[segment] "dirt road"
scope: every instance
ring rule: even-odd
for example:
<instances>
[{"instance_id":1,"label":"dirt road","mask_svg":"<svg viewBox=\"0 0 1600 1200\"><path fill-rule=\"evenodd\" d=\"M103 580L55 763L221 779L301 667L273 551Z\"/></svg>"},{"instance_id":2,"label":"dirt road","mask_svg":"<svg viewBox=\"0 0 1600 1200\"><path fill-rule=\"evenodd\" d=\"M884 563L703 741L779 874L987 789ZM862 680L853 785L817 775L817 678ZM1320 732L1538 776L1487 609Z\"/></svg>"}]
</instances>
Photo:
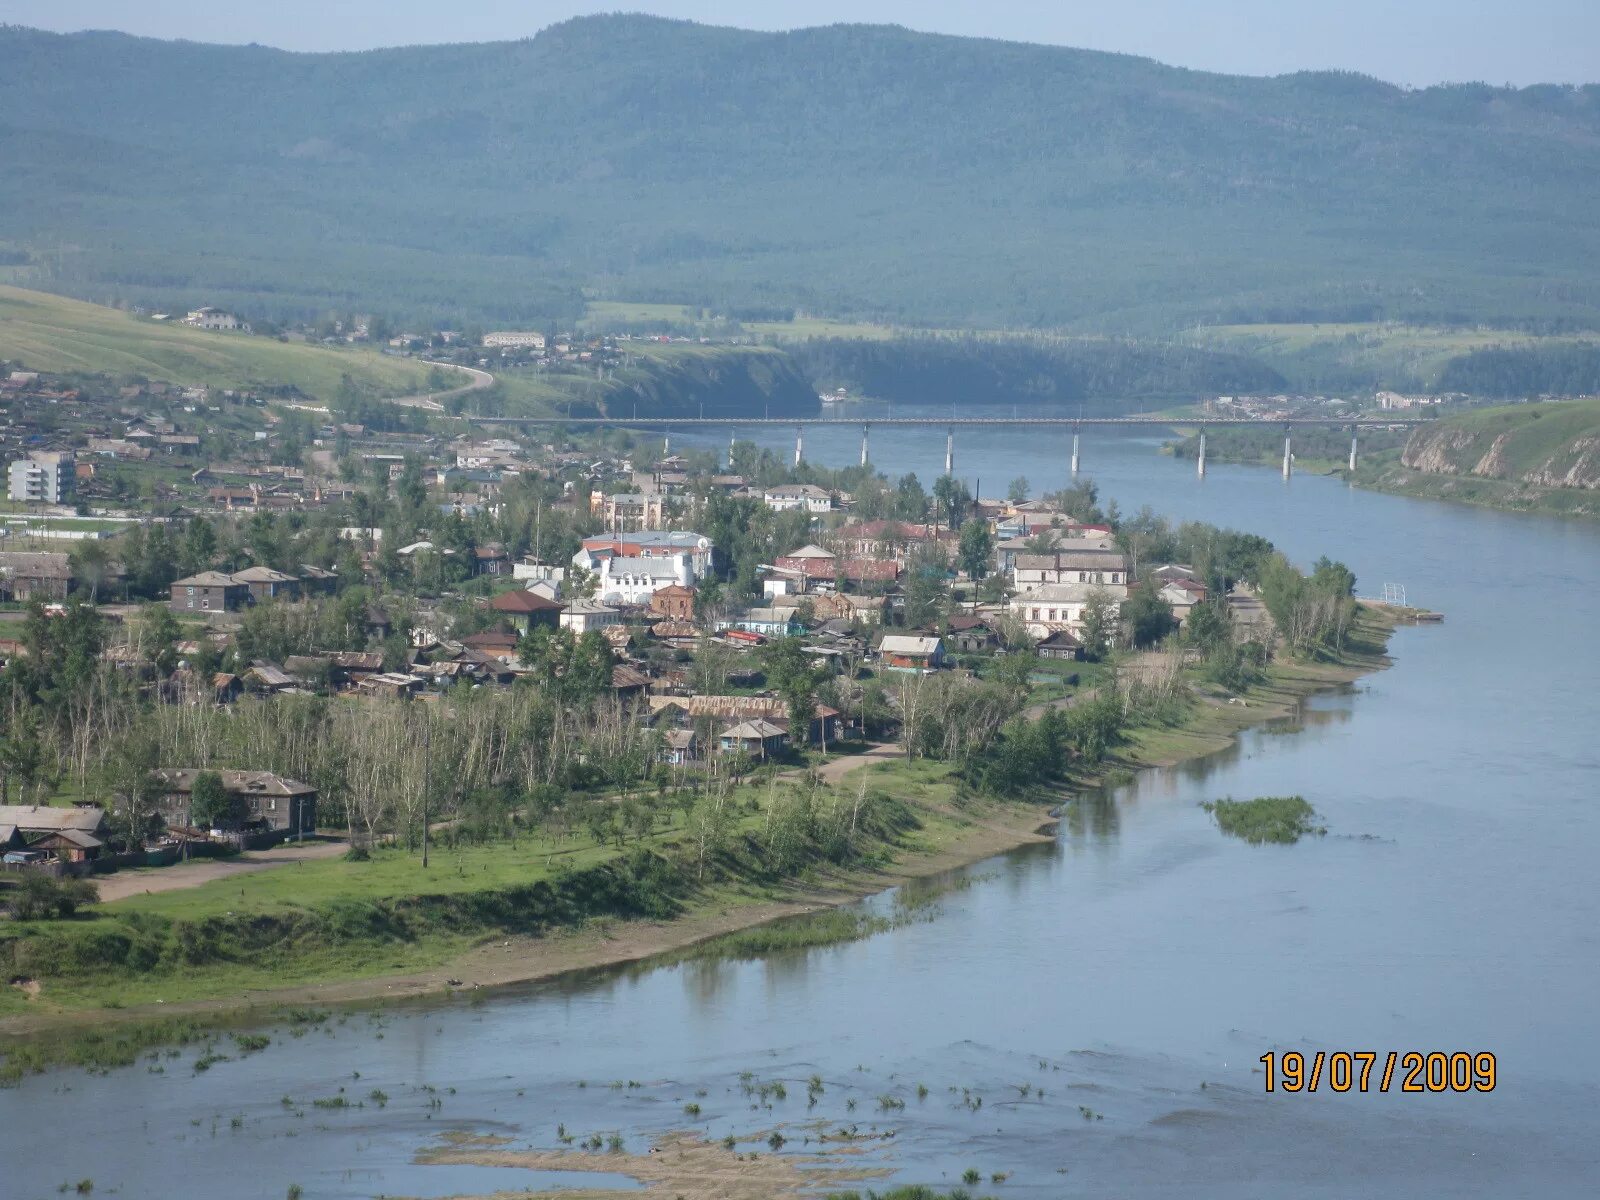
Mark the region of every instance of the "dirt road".
<instances>
[{"instance_id":1,"label":"dirt road","mask_svg":"<svg viewBox=\"0 0 1600 1200\"><path fill-rule=\"evenodd\" d=\"M276 868L296 862L330 858L343 854L349 848L345 841L319 841L303 844L290 844L263 851L247 852L230 859L200 859L167 867L145 868L120 871L110 875L93 877L101 902L109 902L133 896L197 887L205 883Z\"/></svg>"}]
</instances>

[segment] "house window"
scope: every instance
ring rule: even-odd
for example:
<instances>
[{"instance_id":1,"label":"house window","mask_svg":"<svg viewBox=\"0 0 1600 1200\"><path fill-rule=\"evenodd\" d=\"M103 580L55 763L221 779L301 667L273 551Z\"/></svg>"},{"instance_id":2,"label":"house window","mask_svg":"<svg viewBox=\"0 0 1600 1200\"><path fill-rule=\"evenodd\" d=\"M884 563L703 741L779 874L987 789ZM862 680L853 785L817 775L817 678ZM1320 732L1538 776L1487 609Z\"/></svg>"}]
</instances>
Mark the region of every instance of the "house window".
<instances>
[{"instance_id":1,"label":"house window","mask_svg":"<svg viewBox=\"0 0 1600 1200\"><path fill-rule=\"evenodd\" d=\"M209 597L203 597L200 602L200 607L203 609L209 609Z\"/></svg>"},{"instance_id":2,"label":"house window","mask_svg":"<svg viewBox=\"0 0 1600 1200\"><path fill-rule=\"evenodd\" d=\"M195 595L196 588L192 586L188 586L186 589L186 594L190 596Z\"/></svg>"}]
</instances>

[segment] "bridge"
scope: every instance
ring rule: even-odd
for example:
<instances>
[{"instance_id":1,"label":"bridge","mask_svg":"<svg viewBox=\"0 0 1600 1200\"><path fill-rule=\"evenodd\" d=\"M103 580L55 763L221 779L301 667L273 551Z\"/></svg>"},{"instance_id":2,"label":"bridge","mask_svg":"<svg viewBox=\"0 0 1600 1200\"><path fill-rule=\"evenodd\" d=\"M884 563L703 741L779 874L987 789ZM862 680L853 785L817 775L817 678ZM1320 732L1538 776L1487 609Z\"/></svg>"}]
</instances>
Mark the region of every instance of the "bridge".
<instances>
[{"instance_id":1,"label":"bridge","mask_svg":"<svg viewBox=\"0 0 1600 1200\"><path fill-rule=\"evenodd\" d=\"M596 426L635 425L649 428L746 427L780 426L796 428L794 464L802 463L806 426L857 426L861 427L860 466L868 465L871 427L943 427L947 429L944 474L954 473L955 430L959 427L1073 427L1070 472L1075 478L1080 470L1081 426L1163 427L1198 426L1197 475L1203 479L1207 471L1206 434L1207 427L1258 427L1284 430L1282 473L1287 480L1293 469L1292 432L1294 428L1351 429L1348 469L1353 472L1358 465L1358 429L1423 425L1434 419L1430 417L1370 417L1265 419L1246 417L1197 417L1173 418L1146 416L1108 417L898 417L890 416L858 417L828 416L791 418L773 417L626 417L477 417L469 419L479 425L552 426Z\"/></svg>"}]
</instances>

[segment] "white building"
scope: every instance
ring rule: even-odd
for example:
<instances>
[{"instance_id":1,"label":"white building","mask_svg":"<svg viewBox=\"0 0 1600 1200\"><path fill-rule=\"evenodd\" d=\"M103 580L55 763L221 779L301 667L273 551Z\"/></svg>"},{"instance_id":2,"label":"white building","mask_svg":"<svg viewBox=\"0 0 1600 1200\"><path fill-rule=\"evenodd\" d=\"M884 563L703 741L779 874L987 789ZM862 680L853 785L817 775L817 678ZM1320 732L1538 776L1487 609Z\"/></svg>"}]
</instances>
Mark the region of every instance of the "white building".
<instances>
[{"instance_id":1,"label":"white building","mask_svg":"<svg viewBox=\"0 0 1600 1200\"><path fill-rule=\"evenodd\" d=\"M696 576L690 557L686 553L662 557L637 557L605 556L598 564L599 582L595 593L607 602L630 604L647 604L656 591L672 585L694 586Z\"/></svg>"},{"instance_id":2,"label":"white building","mask_svg":"<svg viewBox=\"0 0 1600 1200\"><path fill-rule=\"evenodd\" d=\"M209 330L249 330L248 324L241 322L234 314L207 306L188 312L182 323L192 327Z\"/></svg>"},{"instance_id":3,"label":"white building","mask_svg":"<svg viewBox=\"0 0 1600 1200\"><path fill-rule=\"evenodd\" d=\"M623 617L619 610L590 600L577 599L568 603L564 611L560 614L559 621L561 627L570 629L580 636L584 633L620 623Z\"/></svg>"},{"instance_id":4,"label":"white building","mask_svg":"<svg viewBox=\"0 0 1600 1200\"><path fill-rule=\"evenodd\" d=\"M481 345L486 348L543 350L547 344L544 334L528 331L498 331L484 334Z\"/></svg>"},{"instance_id":5,"label":"white building","mask_svg":"<svg viewBox=\"0 0 1600 1200\"><path fill-rule=\"evenodd\" d=\"M787 484L768 488L763 494L763 500L767 507L775 511L789 511L802 509L813 514L824 514L832 511L834 506L832 495L826 490L813 484Z\"/></svg>"},{"instance_id":6,"label":"white building","mask_svg":"<svg viewBox=\"0 0 1600 1200\"><path fill-rule=\"evenodd\" d=\"M27 503L60 504L73 493L75 482L75 457L71 451L33 451L28 458L12 461L8 467L8 494L11 501Z\"/></svg>"},{"instance_id":7,"label":"white building","mask_svg":"<svg viewBox=\"0 0 1600 1200\"><path fill-rule=\"evenodd\" d=\"M1067 583L1040 586L1019 594L1009 601L1010 610L1026 628L1031 637L1043 637L1057 629L1064 628L1076 634L1083 628L1083 614L1093 592L1100 591L1109 594L1114 608L1119 601L1110 589L1091 584Z\"/></svg>"}]
</instances>

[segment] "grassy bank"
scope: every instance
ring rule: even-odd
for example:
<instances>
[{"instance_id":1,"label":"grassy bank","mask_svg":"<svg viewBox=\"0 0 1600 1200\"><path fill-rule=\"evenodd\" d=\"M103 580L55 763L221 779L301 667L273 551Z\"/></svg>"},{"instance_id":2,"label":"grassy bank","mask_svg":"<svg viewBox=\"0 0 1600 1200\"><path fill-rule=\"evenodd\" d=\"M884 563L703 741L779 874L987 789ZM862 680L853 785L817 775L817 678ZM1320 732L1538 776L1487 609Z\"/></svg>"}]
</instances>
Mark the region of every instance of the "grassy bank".
<instances>
[{"instance_id":1,"label":"grassy bank","mask_svg":"<svg viewBox=\"0 0 1600 1200\"><path fill-rule=\"evenodd\" d=\"M54 295L0 285L0 358L16 361L29 369L55 373L101 373L119 376L140 376L184 385L232 388L291 385L312 396L327 400L336 394L345 375L385 396L425 392L429 368L412 360L389 357L373 351L280 342L271 337L195 329L177 321L157 322L114 309Z\"/></svg>"},{"instance_id":2,"label":"grassy bank","mask_svg":"<svg viewBox=\"0 0 1600 1200\"><path fill-rule=\"evenodd\" d=\"M776 862L762 832L776 806L808 785L800 781L765 781L734 792L739 817L726 846L707 864L696 862L694 831L679 821L619 847L558 835L435 851L427 871L405 850L381 849L370 862L320 860L100 906L94 915L73 922L15 923L0 942L7 977L30 982L0 990L0 1037L100 1025L108 1018L140 1022L159 1012L167 1021L201 1013L214 1018L252 1009L264 1020L277 1006L440 994L455 980L491 986L646 958L702 943L715 955L739 957L869 936L880 930L872 918L840 913L787 924L778 919L827 909L893 885L973 862L1043 837L1045 795L1002 801L975 798L950 763L897 760L874 763L815 793L828 805L870 796L847 858L814 850L800 861ZM1381 668L1390 623L1364 609L1353 651L1338 662L1276 664L1235 702L1203 690L1172 723L1135 729L1105 764L1068 773L1068 790L1091 786L1123 772L1200 757L1226 747L1241 728L1287 713L1306 695Z\"/></svg>"}]
</instances>

